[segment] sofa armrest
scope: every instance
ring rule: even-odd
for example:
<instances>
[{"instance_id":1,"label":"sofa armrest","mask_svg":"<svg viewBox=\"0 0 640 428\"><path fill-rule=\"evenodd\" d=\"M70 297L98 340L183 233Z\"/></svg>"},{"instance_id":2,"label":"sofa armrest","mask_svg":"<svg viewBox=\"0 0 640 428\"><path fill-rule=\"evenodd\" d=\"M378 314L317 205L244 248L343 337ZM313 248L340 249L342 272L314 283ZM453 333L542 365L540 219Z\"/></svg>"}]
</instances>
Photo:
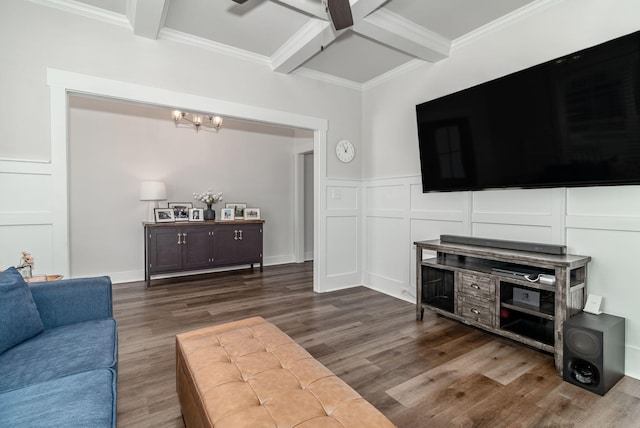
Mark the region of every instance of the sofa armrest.
<instances>
[{"instance_id":1,"label":"sofa armrest","mask_svg":"<svg viewBox=\"0 0 640 428\"><path fill-rule=\"evenodd\" d=\"M112 318L112 285L110 277L103 277L70 279L55 281L29 283L31 291L45 329L91 320L107 318Z\"/></svg>"}]
</instances>

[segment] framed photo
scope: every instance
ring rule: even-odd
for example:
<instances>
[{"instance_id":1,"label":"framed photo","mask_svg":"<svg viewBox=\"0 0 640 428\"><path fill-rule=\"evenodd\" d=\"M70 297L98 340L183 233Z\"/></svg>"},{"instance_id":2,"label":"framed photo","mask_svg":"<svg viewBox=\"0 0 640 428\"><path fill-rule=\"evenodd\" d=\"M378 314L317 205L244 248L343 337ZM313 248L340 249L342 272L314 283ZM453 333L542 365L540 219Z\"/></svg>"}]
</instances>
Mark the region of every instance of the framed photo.
<instances>
[{"instance_id":1,"label":"framed photo","mask_svg":"<svg viewBox=\"0 0 640 428\"><path fill-rule=\"evenodd\" d=\"M189 221L192 222L199 222L204 221L204 209L202 208L189 208L188 213Z\"/></svg>"},{"instance_id":2,"label":"framed photo","mask_svg":"<svg viewBox=\"0 0 640 428\"><path fill-rule=\"evenodd\" d=\"M189 221L190 216L189 215L189 209L193 208L193 204L190 202L168 202L168 208L173 209L175 221Z\"/></svg>"},{"instance_id":3,"label":"framed photo","mask_svg":"<svg viewBox=\"0 0 640 428\"><path fill-rule=\"evenodd\" d=\"M244 211L246 207L246 203L226 203L225 208L230 208L234 209L234 218L235 220L239 220L244 219Z\"/></svg>"},{"instance_id":4,"label":"framed photo","mask_svg":"<svg viewBox=\"0 0 640 428\"><path fill-rule=\"evenodd\" d=\"M245 220L253 220L260 219L260 209L258 208L245 208L244 212L244 216Z\"/></svg>"},{"instance_id":5,"label":"framed photo","mask_svg":"<svg viewBox=\"0 0 640 428\"><path fill-rule=\"evenodd\" d=\"M158 223L171 222L175 222L174 211L172 208L154 208L154 213L155 221Z\"/></svg>"},{"instance_id":6,"label":"framed photo","mask_svg":"<svg viewBox=\"0 0 640 428\"><path fill-rule=\"evenodd\" d=\"M235 219L235 209L233 208L222 208L221 211L221 221L231 221Z\"/></svg>"}]
</instances>

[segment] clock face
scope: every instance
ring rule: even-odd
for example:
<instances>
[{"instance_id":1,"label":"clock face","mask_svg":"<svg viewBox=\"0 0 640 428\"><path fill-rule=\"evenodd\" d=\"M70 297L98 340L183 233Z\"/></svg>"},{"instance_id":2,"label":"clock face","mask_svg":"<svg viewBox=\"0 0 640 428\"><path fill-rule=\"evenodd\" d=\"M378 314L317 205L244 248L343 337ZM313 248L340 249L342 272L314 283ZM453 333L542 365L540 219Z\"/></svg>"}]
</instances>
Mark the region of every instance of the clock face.
<instances>
[{"instance_id":1,"label":"clock face","mask_svg":"<svg viewBox=\"0 0 640 428\"><path fill-rule=\"evenodd\" d=\"M339 160L343 162L350 162L354 157L355 153L355 149L353 145L350 141L346 140L342 140L337 143L336 148L336 154Z\"/></svg>"}]
</instances>

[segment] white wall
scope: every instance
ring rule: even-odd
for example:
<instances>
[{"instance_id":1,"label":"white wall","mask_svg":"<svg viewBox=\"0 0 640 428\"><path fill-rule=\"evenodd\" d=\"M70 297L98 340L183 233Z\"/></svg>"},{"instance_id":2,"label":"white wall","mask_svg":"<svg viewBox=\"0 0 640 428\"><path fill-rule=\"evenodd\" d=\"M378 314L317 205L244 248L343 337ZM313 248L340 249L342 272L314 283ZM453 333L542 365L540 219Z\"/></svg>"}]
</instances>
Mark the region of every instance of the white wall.
<instances>
[{"instance_id":1,"label":"white wall","mask_svg":"<svg viewBox=\"0 0 640 428\"><path fill-rule=\"evenodd\" d=\"M107 274L116 282L140 280L143 276L143 246L141 221L147 216L147 203L138 200L139 182L149 179L165 181L167 188L167 200L159 204L166 207L168 202L191 202L198 208L206 205L194 200L192 194L210 190L224 193L222 202L214 205L218 215L225 202L245 202L250 207L261 207L261 216L265 221L264 261L266 265L293 262L293 156L295 144L302 140L303 132L294 130L229 119L218 133L202 130L198 134L191 128L175 127L170 117L170 110L82 97L72 97L70 103L70 192L71 276ZM119 242L118 252L104 242ZM311 132L306 137L312 141Z\"/></svg>"},{"instance_id":2,"label":"white wall","mask_svg":"<svg viewBox=\"0 0 640 428\"><path fill-rule=\"evenodd\" d=\"M60 105L60 92L53 96L47 84L47 70L52 69L128 85L135 85L259 108L272 112L272 118L283 112L327 121L330 125L321 140L324 146L315 161L320 167L316 172L316 177L360 178L361 160L344 165L332 156L334 143L347 137L361 150L361 92L299 76L274 73L267 63L231 57L209 50L164 40L151 40L134 36L130 27L83 17L24 0L7 0L0 3L0 37L15 42L2 44L3 66L0 70L0 93L4 94L0 109L5 125L0 128L0 184L25 190L21 196L14 193L0 205L0 240L5 243L0 253L0 264L16 264L21 249L31 250L37 260L36 267L40 272L65 269L64 255L70 247L65 224L70 221L70 230L74 230L74 219L67 218L67 205L58 203L52 192L66 192L64 186L57 189L50 183L66 183L55 178L56 170L52 158L64 164L66 152L50 145L60 137L60 121L66 117L52 107ZM326 254L339 254L345 250L340 239L332 239L338 230L326 227L324 202L316 208L315 226L321 230L324 244L314 256L322 270L320 278L327 279L326 288L333 288L349 281L325 268ZM94 200L81 191L72 198L73 207L93 206ZM129 263L123 261L109 269L131 273ZM119 243L109 235L104 243L106 248L118 249ZM87 260L70 260L76 270L85 268ZM318 199L325 191L325 187L314 189ZM68 170L73 171L78 160L71 159ZM191 186L184 185L181 193L193 191ZM239 188L236 197L245 198ZM279 255L285 250L276 248L275 252ZM360 244L354 241L347 248ZM239 111L235 117L245 117ZM72 248L75 257L81 256ZM124 191L115 186L114 191Z\"/></svg>"},{"instance_id":3,"label":"white wall","mask_svg":"<svg viewBox=\"0 0 640 428\"><path fill-rule=\"evenodd\" d=\"M626 374L640 378L640 314L635 305L640 299L633 258L640 245L640 186L594 188L435 193L421 193L415 105L428 100L639 30L640 3L634 0L601 1L597 0L566 0L561 2L540 2L541 7L534 13L519 20L481 32L477 36L455 42L449 59L434 64L417 67L399 78L368 89L363 98L364 180L363 248L367 248L364 282L386 293L414 302L415 290L414 241L438 238L443 233L566 244L570 253L593 256L589 267L589 292L604 295L604 312L626 317Z\"/></svg>"}]
</instances>

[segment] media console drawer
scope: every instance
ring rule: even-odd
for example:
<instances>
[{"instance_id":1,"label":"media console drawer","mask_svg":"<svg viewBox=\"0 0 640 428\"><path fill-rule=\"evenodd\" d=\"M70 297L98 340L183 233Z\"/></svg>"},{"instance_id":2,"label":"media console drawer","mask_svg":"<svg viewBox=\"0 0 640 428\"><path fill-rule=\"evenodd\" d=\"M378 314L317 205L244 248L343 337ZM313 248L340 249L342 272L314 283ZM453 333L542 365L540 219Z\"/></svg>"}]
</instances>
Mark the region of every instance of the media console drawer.
<instances>
[{"instance_id":1,"label":"media console drawer","mask_svg":"<svg viewBox=\"0 0 640 428\"><path fill-rule=\"evenodd\" d=\"M492 301L461 293L458 296L458 302L459 314L466 320L482 324L486 326L493 327L495 318L495 305Z\"/></svg>"},{"instance_id":2,"label":"media console drawer","mask_svg":"<svg viewBox=\"0 0 640 428\"><path fill-rule=\"evenodd\" d=\"M474 296L495 300L495 281L490 276L462 273L460 283L459 292Z\"/></svg>"}]
</instances>

